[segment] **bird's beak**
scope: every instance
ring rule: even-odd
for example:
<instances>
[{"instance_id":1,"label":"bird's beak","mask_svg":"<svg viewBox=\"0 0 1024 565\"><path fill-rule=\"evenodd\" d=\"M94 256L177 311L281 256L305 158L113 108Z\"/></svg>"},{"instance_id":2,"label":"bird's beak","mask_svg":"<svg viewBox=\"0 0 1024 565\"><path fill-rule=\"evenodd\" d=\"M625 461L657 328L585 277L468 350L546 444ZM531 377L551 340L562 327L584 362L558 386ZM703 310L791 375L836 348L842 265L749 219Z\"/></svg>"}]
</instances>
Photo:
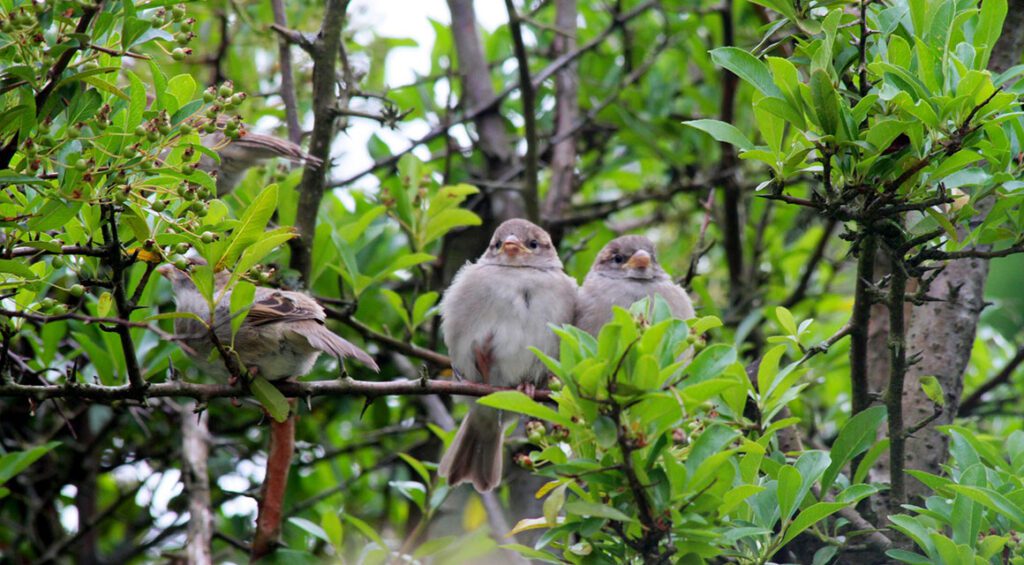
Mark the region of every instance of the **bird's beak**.
<instances>
[{"instance_id":1,"label":"bird's beak","mask_svg":"<svg viewBox=\"0 0 1024 565\"><path fill-rule=\"evenodd\" d=\"M531 253L531 251L523 245L521 241L514 235L509 235L503 242L501 249L498 253L503 253L511 257L515 257L521 253Z\"/></svg>"},{"instance_id":2,"label":"bird's beak","mask_svg":"<svg viewBox=\"0 0 1024 565\"><path fill-rule=\"evenodd\" d=\"M624 265L626 268L633 269L645 269L649 267L651 263L651 257L649 253L643 250L637 250Z\"/></svg>"}]
</instances>

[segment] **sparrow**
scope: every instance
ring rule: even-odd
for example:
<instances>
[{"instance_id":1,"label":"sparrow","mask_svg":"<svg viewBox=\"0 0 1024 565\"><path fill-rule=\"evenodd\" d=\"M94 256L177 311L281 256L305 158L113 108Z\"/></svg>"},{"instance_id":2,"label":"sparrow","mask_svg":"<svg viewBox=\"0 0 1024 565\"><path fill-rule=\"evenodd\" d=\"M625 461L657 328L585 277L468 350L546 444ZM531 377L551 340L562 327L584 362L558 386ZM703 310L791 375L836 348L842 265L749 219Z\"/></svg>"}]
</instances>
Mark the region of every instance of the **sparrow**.
<instances>
[{"instance_id":1,"label":"sparrow","mask_svg":"<svg viewBox=\"0 0 1024 565\"><path fill-rule=\"evenodd\" d=\"M636 235L627 235L611 240L598 254L580 290L576 319L574 325L596 337L604 325L611 320L614 306L629 308L634 302L659 294L667 303L673 316L684 320L694 317L695 313L690 299L685 290L675 283L657 261L653 244L647 237Z\"/></svg>"},{"instance_id":2,"label":"sparrow","mask_svg":"<svg viewBox=\"0 0 1024 565\"><path fill-rule=\"evenodd\" d=\"M241 363L254 376L261 376L270 381L302 376L308 373L321 353L328 353L340 361L352 357L379 373L379 368L371 356L325 327L325 311L316 301L302 293L262 287L256 287L254 301L234 338L233 347ZM206 325L191 317L175 319L175 332L200 369L217 378L229 377L228 372L222 361L210 362L209 357L215 347ZM155 270L170 281L174 294L177 311L194 314L209 324L210 314L207 302L188 273L166 264ZM225 270L214 274L215 300L214 334L225 347L232 345L230 304L231 290L221 294L231 276ZM205 264L201 259L192 258L192 264Z\"/></svg>"},{"instance_id":3,"label":"sparrow","mask_svg":"<svg viewBox=\"0 0 1024 565\"><path fill-rule=\"evenodd\" d=\"M506 387L517 386L528 392L548 374L545 367L529 348L534 347L548 355L558 355L558 339L549 326L570 323L574 316L577 282L566 274L549 235L542 229L526 220L514 219L503 223L496 229L485 252L475 263L468 263L457 272L441 301L442 332L456 375L471 381ZM439 475L447 478L451 486L470 481L479 493L493 490L501 481L503 429L500 410L474 404L440 462Z\"/></svg>"},{"instance_id":4,"label":"sparrow","mask_svg":"<svg viewBox=\"0 0 1024 565\"><path fill-rule=\"evenodd\" d=\"M322 165L322 160L307 153L299 146L291 141L272 136L247 131L244 125L239 130L239 138L233 139L226 136L221 129L202 135L201 140L203 146L214 150L220 158L219 164L211 157L205 154L201 154L197 167L207 173L216 172L216 181L217 195L222 196L233 190L243 178L248 169L260 164L266 160L277 157L281 157L297 163L308 163L315 167ZM224 119L217 124L227 123Z\"/></svg>"}]
</instances>

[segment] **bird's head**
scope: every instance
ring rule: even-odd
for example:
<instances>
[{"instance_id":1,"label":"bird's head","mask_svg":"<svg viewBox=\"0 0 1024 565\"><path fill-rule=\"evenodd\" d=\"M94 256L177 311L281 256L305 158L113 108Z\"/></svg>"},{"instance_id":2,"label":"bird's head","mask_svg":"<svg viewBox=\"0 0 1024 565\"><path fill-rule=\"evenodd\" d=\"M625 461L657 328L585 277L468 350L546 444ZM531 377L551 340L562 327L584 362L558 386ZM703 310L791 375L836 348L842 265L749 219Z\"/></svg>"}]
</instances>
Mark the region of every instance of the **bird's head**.
<instances>
[{"instance_id":1,"label":"bird's head","mask_svg":"<svg viewBox=\"0 0 1024 565\"><path fill-rule=\"evenodd\" d=\"M531 222L520 219L512 219L501 224L495 231L491 239L487 250L482 258L484 263L518 267L549 268L561 268L562 265L550 237L546 231Z\"/></svg>"},{"instance_id":2,"label":"bird's head","mask_svg":"<svg viewBox=\"0 0 1024 565\"><path fill-rule=\"evenodd\" d=\"M653 244L647 237L636 235L627 235L615 239L608 243L599 253L592 268L592 272L602 276L613 278L624 278L642 280L653 280L668 277L657 261Z\"/></svg>"}]
</instances>

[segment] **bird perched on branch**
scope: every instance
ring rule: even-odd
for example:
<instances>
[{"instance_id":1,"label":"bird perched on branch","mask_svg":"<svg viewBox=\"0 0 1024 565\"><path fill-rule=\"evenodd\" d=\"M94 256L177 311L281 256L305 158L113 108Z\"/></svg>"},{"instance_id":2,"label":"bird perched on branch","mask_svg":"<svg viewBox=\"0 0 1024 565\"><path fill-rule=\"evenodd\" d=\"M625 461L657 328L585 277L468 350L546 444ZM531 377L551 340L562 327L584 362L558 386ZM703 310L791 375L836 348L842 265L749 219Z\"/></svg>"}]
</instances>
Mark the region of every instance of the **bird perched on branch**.
<instances>
[{"instance_id":1,"label":"bird perched on branch","mask_svg":"<svg viewBox=\"0 0 1024 565\"><path fill-rule=\"evenodd\" d=\"M249 169L271 158L280 157L296 163L307 163L315 167L322 166L322 160L307 153L299 146L293 142L270 135L261 134L247 131L244 125L237 126L238 137L233 139L224 134L224 129L230 121L221 117L217 122L218 130L202 135L202 145L214 150L220 158L219 164L211 157L204 154L200 156L199 169L209 173L216 172L217 196L223 196L235 188Z\"/></svg>"},{"instance_id":2,"label":"bird perched on branch","mask_svg":"<svg viewBox=\"0 0 1024 565\"><path fill-rule=\"evenodd\" d=\"M528 392L547 375L545 367L528 348L535 347L549 355L557 355L558 340L547 324L567 324L573 319L577 284L566 274L549 235L541 228L525 220L515 219L504 222L497 228L484 254L474 263L463 266L455 276L441 303L442 329L455 372L465 379L497 386L519 386ZM440 463L439 472L452 485L470 481L479 492L494 489L501 481L503 433L500 410L474 404Z\"/></svg>"},{"instance_id":3,"label":"bird perched on branch","mask_svg":"<svg viewBox=\"0 0 1024 565\"><path fill-rule=\"evenodd\" d=\"M596 336L604 325L611 320L613 307L618 306L625 308L644 298L659 295L667 302L674 317L685 320L694 317L695 313L690 299L685 290L675 283L657 261L653 244L647 237L636 235L626 235L612 240L600 251L581 288L575 325L591 334Z\"/></svg>"},{"instance_id":4,"label":"bird perched on branch","mask_svg":"<svg viewBox=\"0 0 1024 565\"><path fill-rule=\"evenodd\" d=\"M253 374L269 380L276 380L302 376L309 372L321 353L328 353L340 361L352 357L377 372L379 368L372 357L356 346L326 328L324 310L315 300L299 292L256 287L252 304L233 341L233 346L241 364ZM226 378L228 373L223 361L210 362L209 357L215 346L207 327L200 319L210 323L209 305L187 272L166 264L156 270L171 282L178 312L195 314L198 318L175 318L175 331L187 347L186 351L204 371L215 377ZM213 326L216 337L226 347L231 346L231 291L227 291L215 304ZM215 298L219 296L231 277L226 271L214 273ZM204 264L201 259L192 259L192 264Z\"/></svg>"}]
</instances>

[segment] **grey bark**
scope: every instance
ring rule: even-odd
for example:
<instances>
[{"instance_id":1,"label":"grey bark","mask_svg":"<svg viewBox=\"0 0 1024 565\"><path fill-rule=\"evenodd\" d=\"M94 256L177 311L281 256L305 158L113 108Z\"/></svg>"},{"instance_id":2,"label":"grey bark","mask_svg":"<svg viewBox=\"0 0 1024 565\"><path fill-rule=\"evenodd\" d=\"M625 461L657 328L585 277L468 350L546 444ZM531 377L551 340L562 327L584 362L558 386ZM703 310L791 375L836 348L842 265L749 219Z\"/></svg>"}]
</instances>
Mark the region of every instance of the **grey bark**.
<instances>
[{"instance_id":1,"label":"grey bark","mask_svg":"<svg viewBox=\"0 0 1024 565\"><path fill-rule=\"evenodd\" d=\"M979 318L984 305L984 288L988 273L988 261L980 259L962 259L947 262L944 270L931 284L928 294L942 300L908 308L907 343L908 354L921 354L921 360L908 369L903 394L903 410L906 423L910 427L932 415L935 407L923 392L920 383L922 377L935 376L943 389L946 405L942 415L906 440L906 467L941 475L941 466L948 458L948 436L938 431L935 427L951 423L956 414L963 390L963 375L969 361ZM1001 36L994 47L988 65L989 70L995 74L1001 73L1020 62L1024 47L1024 0L1011 0ZM883 356L887 354L888 324L884 306L876 306L877 311L872 312L871 350ZM888 377L888 361L878 358L870 359L873 392L881 390ZM881 457L872 472L872 480L887 482L889 475L888 458ZM910 498L927 494L931 490L914 478L907 485ZM989 198L975 204L978 211L977 221L984 219L993 204L993 198Z\"/></svg>"},{"instance_id":2,"label":"grey bark","mask_svg":"<svg viewBox=\"0 0 1024 565\"><path fill-rule=\"evenodd\" d=\"M551 179L545 199L542 216L546 220L562 217L569 204L575 188L576 138L571 133L576 126L579 112L577 65L570 65L555 73L555 138L560 140L551 146ZM576 30L577 8L575 0L558 0L556 6L555 26L559 31L553 41L554 52L556 57L572 51L576 45ZM554 232L551 236L561 239Z\"/></svg>"},{"instance_id":3,"label":"grey bark","mask_svg":"<svg viewBox=\"0 0 1024 565\"><path fill-rule=\"evenodd\" d=\"M208 565L212 563L213 512L211 507L210 486L207 465L209 453L209 432L207 424L207 412L194 413L195 402L188 402L180 406L182 441L182 475L188 497L189 517L186 556L188 565Z\"/></svg>"}]
</instances>

